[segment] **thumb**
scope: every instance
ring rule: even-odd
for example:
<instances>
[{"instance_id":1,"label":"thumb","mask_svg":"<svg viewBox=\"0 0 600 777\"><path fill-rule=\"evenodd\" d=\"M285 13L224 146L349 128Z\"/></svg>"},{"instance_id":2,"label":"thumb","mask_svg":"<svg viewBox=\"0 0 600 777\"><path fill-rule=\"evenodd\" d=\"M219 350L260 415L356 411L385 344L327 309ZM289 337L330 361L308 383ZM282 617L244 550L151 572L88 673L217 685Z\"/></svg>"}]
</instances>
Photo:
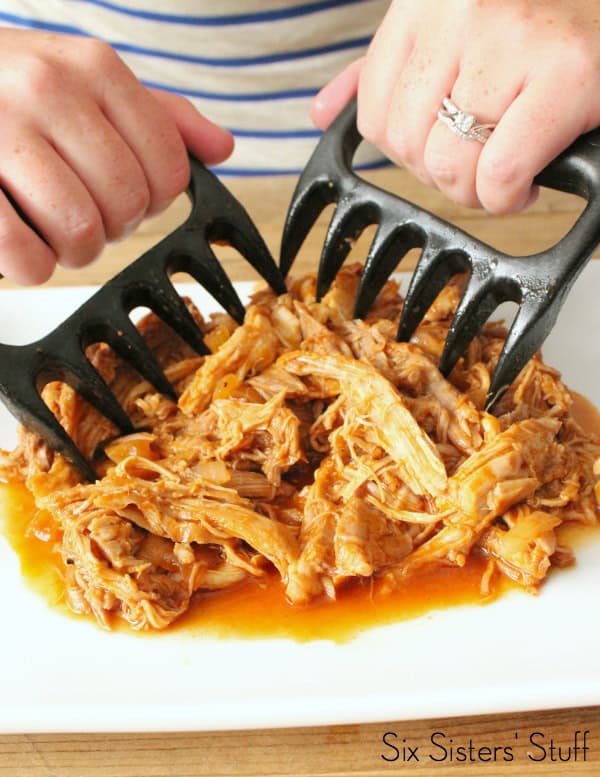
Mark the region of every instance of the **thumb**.
<instances>
[{"instance_id":1,"label":"thumb","mask_svg":"<svg viewBox=\"0 0 600 777\"><path fill-rule=\"evenodd\" d=\"M315 125L320 129L325 130L342 109L357 92L359 76L364 60L363 56L348 66L331 81L315 96L311 108L311 117Z\"/></svg>"},{"instance_id":2,"label":"thumb","mask_svg":"<svg viewBox=\"0 0 600 777\"><path fill-rule=\"evenodd\" d=\"M179 95L157 89L149 89L153 95L171 116L175 123L188 150L195 156L206 164L217 164L228 158L233 151L234 141L233 137L229 131L212 122L201 114L187 99Z\"/></svg>"}]
</instances>

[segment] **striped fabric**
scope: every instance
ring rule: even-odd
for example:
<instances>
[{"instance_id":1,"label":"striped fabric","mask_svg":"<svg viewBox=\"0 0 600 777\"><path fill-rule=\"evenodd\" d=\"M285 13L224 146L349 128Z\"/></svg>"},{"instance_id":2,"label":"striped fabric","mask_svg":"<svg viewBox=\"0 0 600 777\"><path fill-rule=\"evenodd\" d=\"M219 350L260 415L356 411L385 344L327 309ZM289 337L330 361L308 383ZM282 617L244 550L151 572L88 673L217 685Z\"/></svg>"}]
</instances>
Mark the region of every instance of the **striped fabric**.
<instances>
[{"instance_id":1,"label":"striped fabric","mask_svg":"<svg viewBox=\"0 0 600 777\"><path fill-rule=\"evenodd\" d=\"M218 171L235 175L266 175L298 172L307 160L319 135L309 119L310 102L321 86L364 51L388 4L387 0L315 0L306 3L293 0L222 0L217 3L206 0L81 0L0 0L0 25L44 30L97 37L111 43L128 65L145 84L185 94L208 117L232 130L236 138L236 152ZM386 164L379 152L363 143L357 158L358 167L375 167Z\"/></svg>"}]
</instances>

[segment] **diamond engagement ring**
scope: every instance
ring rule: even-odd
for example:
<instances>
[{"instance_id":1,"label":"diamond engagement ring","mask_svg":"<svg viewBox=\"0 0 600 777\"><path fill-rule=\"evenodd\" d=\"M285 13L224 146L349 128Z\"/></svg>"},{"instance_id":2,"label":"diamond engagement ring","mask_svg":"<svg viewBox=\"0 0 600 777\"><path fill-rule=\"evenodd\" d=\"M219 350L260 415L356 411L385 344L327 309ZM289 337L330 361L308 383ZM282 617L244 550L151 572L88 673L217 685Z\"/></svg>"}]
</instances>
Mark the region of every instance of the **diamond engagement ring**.
<instances>
[{"instance_id":1,"label":"diamond engagement ring","mask_svg":"<svg viewBox=\"0 0 600 777\"><path fill-rule=\"evenodd\" d=\"M448 126L454 133L467 140L475 140L485 144L496 124L479 124L475 116L459 109L449 98L443 98L442 105L437 114L438 119Z\"/></svg>"}]
</instances>

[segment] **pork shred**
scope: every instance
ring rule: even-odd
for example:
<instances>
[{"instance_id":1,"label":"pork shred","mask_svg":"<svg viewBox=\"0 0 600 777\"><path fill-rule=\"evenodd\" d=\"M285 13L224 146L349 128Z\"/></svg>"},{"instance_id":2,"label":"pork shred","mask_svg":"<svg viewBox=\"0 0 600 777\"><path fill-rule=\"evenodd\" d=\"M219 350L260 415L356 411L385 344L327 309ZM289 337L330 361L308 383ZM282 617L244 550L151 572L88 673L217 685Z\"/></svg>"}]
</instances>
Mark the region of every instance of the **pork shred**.
<instances>
[{"instance_id":1,"label":"pork shred","mask_svg":"<svg viewBox=\"0 0 600 777\"><path fill-rule=\"evenodd\" d=\"M600 496L600 439L579 426L571 413L572 397L557 372L534 356L491 416L484 409L485 396L507 333L498 323L485 325L447 380L436 367L463 282L458 277L439 296L409 343L394 342L403 301L396 282L388 281L364 322L350 319L361 267L343 267L327 296L317 303L313 275L295 281L280 298L265 290L256 293L241 327L222 313L205 322L191 306L213 353L200 358L153 314L138 326L177 391L178 403L158 394L105 345L94 346L88 354L140 431L123 437L66 385L54 382L45 388L46 401L98 473L95 484L81 483L78 472L31 433L21 429L17 449L0 454L0 479L23 482L33 495L51 538L63 567L67 598L74 611L91 614L106 628L119 617L139 629L164 629L189 608L196 593L223 590L248 579L277 575L290 602L302 605L318 597L332 597L348 579L384 579L383 589L401 585L406 576L439 565L464 565L471 553L488 557L484 581L505 576L534 591L552 568L569 562L571 551L557 543L556 529L564 522L596 523Z\"/></svg>"}]
</instances>

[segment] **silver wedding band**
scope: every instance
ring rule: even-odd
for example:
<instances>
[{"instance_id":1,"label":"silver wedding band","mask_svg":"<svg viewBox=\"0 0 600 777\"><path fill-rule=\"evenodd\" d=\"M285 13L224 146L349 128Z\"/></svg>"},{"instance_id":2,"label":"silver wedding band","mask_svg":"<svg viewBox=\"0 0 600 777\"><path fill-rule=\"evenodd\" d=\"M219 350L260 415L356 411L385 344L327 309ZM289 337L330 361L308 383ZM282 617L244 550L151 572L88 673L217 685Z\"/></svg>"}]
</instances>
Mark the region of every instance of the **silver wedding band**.
<instances>
[{"instance_id":1,"label":"silver wedding band","mask_svg":"<svg viewBox=\"0 0 600 777\"><path fill-rule=\"evenodd\" d=\"M450 98L447 97L442 100L442 105L438 111L437 118L456 134L462 138L468 140L475 140L481 143L486 143L496 125L480 123L474 115L463 111L454 104Z\"/></svg>"}]
</instances>

